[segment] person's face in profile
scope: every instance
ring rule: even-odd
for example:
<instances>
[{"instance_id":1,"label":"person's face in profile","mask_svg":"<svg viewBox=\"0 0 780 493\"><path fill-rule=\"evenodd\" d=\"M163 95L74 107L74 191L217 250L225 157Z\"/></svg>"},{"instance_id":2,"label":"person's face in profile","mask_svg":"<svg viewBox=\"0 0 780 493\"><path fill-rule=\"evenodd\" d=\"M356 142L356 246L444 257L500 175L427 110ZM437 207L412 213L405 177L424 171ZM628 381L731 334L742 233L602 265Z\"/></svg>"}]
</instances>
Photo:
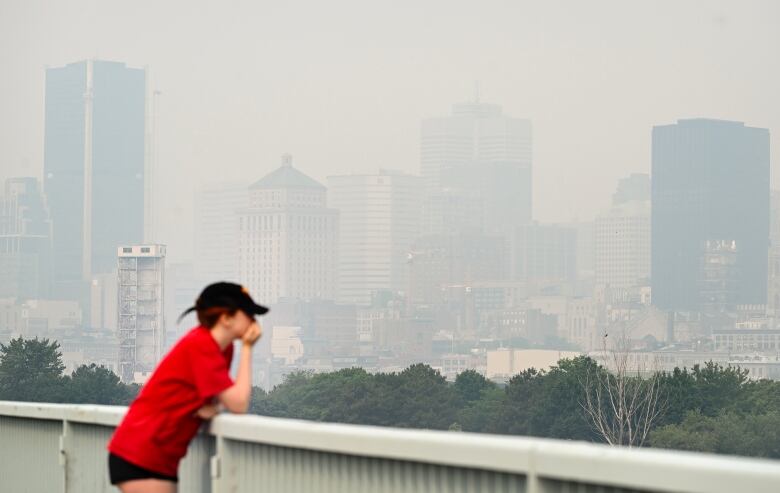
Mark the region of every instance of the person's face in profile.
<instances>
[{"instance_id":1,"label":"person's face in profile","mask_svg":"<svg viewBox=\"0 0 780 493\"><path fill-rule=\"evenodd\" d=\"M226 314L222 316L221 324L227 328L235 340L243 337L251 325L255 323L255 319L239 309L233 316Z\"/></svg>"}]
</instances>

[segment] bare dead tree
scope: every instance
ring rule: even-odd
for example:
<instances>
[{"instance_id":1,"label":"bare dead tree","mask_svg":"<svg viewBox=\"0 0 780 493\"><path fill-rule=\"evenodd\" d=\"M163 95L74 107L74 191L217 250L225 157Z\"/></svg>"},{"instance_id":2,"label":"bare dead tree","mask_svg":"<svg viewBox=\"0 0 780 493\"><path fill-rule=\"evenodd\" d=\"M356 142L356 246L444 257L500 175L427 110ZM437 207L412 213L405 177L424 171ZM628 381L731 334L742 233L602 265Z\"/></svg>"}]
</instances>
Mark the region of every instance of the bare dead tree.
<instances>
[{"instance_id":1,"label":"bare dead tree","mask_svg":"<svg viewBox=\"0 0 780 493\"><path fill-rule=\"evenodd\" d=\"M624 333L613 339L613 346L608 350L606 333L602 340L603 366L589 370L583 382L584 397L580 404L594 430L610 445L641 446L645 443L654 424L665 410L666 404L660 385L660 375L655 361L649 368L640 361L631 362L628 339Z\"/></svg>"}]
</instances>

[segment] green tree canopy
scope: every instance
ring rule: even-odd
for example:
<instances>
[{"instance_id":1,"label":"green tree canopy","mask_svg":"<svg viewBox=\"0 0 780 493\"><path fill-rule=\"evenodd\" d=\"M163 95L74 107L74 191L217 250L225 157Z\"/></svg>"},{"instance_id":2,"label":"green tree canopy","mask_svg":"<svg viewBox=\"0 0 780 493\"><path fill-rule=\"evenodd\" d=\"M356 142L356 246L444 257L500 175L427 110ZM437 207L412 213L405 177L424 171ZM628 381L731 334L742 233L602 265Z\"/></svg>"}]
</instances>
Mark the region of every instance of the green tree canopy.
<instances>
[{"instance_id":1,"label":"green tree canopy","mask_svg":"<svg viewBox=\"0 0 780 493\"><path fill-rule=\"evenodd\" d=\"M371 374L360 368L349 368L330 373L314 374L299 372L288 375L284 382L265 395L260 392L254 396L252 409L267 415L335 422L354 423L388 426L445 429L452 423L456 412L455 393L439 372L426 365L412 365L401 373Z\"/></svg>"},{"instance_id":2,"label":"green tree canopy","mask_svg":"<svg viewBox=\"0 0 780 493\"><path fill-rule=\"evenodd\" d=\"M471 402L479 399L483 391L495 387L495 383L491 381L475 370L466 370L457 375L454 385L454 388L459 398L464 402Z\"/></svg>"},{"instance_id":3,"label":"green tree canopy","mask_svg":"<svg viewBox=\"0 0 780 493\"><path fill-rule=\"evenodd\" d=\"M113 405L126 405L132 400L134 393L129 387L121 383L119 377L109 369L94 364L84 365L77 368L67 380L66 391L66 401L72 403L83 403Z\"/></svg>"},{"instance_id":4,"label":"green tree canopy","mask_svg":"<svg viewBox=\"0 0 780 493\"><path fill-rule=\"evenodd\" d=\"M64 367L61 356L60 347L57 342L46 339L23 339L21 336L10 341L8 345L0 344L0 399L8 400L44 402L60 402L64 397L64 380L63 375Z\"/></svg>"},{"instance_id":5,"label":"green tree canopy","mask_svg":"<svg viewBox=\"0 0 780 493\"><path fill-rule=\"evenodd\" d=\"M593 429L582 406L585 389L592 383L594 375L609 377L606 370L587 356L561 360L548 371L529 369L514 377L504 386L499 386L474 371L466 371L457 376L454 383L448 383L439 372L425 364L413 365L401 372L371 374L362 369L354 368L320 374L299 372L289 375L283 384L266 393L258 388L253 394L252 410L264 415L361 424L523 435L592 441L604 440ZM780 382L748 380L745 370L710 364L658 375L666 411L662 422L653 426L649 442L654 446L723 453L777 457L780 440Z\"/></svg>"},{"instance_id":6,"label":"green tree canopy","mask_svg":"<svg viewBox=\"0 0 780 493\"><path fill-rule=\"evenodd\" d=\"M744 455L771 458L780 458L780 410L758 415L750 414L744 415L732 412L726 412L714 417L707 416L698 411L690 411L681 423L667 425L654 430L650 436L651 445L655 447L738 455Z\"/></svg>"},{"instance_id":7,"label":"green tree canopy","mask_svg":"<svg viewBox=\"0 0 780 493\"><path fill-rule=\"evenodd\" d=\"M724 366L708 361L704 366L696 365L690 370L676 368L671 372L661 375L661 385L667 400L667 410L659 425L682 422L690 411L696 411L705 416L713 417L725 410L736 410L742 405L742 401L751 397L753 387L749 383L747 370L728 366ZM780 397L773 397L767 388L767 400L780 400Z\"/></svg>"},{"instance_id":8,"label":"green tree canopy","mask_svg":"<svg viewBox=\"0 0 780 493\"><path fill-rule=\"evenodd\" d=\"M499 419L498 427L506 433L557 438L585 440L594 440L598 439L585 417L581 405L584 397L582 383L588 380L589 372L601 371L595 361L587 357L582 356L572 359L563 359L548 372L529 369L511 379L506 388L507 397L505 407Z\"/></svg>"}]
</instances>

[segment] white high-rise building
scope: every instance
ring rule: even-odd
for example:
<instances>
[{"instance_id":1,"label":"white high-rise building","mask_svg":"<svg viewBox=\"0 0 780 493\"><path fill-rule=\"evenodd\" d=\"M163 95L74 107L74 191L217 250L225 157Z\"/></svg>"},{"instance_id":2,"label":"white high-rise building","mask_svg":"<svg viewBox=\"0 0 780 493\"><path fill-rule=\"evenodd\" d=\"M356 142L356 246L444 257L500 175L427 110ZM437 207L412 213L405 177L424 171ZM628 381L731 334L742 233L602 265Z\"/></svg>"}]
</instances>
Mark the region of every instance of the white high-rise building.
<instances>
[{"instance_id":1,"label":"white high-rise building","mask_svg":"<svg viewBox=\"0 0 780 493\"><path fill-rule=\"evenodd\" d=\"M248 185L243 182L225 182L206 185L200 188L195 198L195 278L202 283L210 283L220 281L236 282L239 277L238 253L239 235L238 221L239 211L247 208L249 204L249 194Z\"/></svg>"},{"instance_id":2,"label":"white high-rise building","mask_svg":"<svg viewBox=\"0 0 780 493\"><path fill-rule=\"evenodd\" d=\"M633 200L614 205L609 209L596 217L595 224L595 248L596 252L595 269L595 284L607 285L612 288L629 288L649 283L651 255L651 207L649 201Z\"/></svg>"},{"instance_id":3,"label":"white high-rise building","mask_svg":"<svg viewBox=\"0 0 780 493\"><path fill-rule=\"evenodd\" d=\"M239 212L239 245L238 258L240 282L248 287L254 298L264 304L274 304L281 298L334 300L336 292L336 262L338 222L338 212L326 206L326 187L294 168L291 155L284 155L282 166L264 177L249 188L249 207Z\"/></svg>"},{"instance_id":4,"label":"white high-rise building","mask_svg":"<svg viewBox=\"0 0 780 493\"><path fill-rule=\"evenodd\" d=\"M123 382L142 382L146 380L162 357L165 346L164 294L166 246L162 245L135 245L118 247L117 277L118 285L118 328L119 350L119 375Z\"/></svg>"},{"instance_id":5,"label":"white high-rise building","mask_svg":"<svg viewBox=\"0 0 780 493\"><path fill-rule=\"evenodd\" d=\"M420 232L422 204L422 182L420 177L406 174L382 171L374 175L348 175L328 177L328 199L330 207L339 211L339 234L338 287L337 300L342 303L369 305L373 293L381 290L406 291L408 282L407 269L407 258L413 242Z\"/></svg>"},{"instance_id":6,"label":"white high-rise building","mask_svg":"<svg viewBox=\"0 0 780 493\"><path fill-rule=\"evenodd\" d=\"M456 104L450 116L426 119L422 122L421 137L421 171L428 194L460 193L467 197L478 196L481 200L482 227L488 231L502 230L531 221L532 193L532 128L530 120L509 117L503 114L500 106L477 102ZM426 208L428 214L437 212ZM436 225L436 220L432 218L431 223Z\"/></svg>"}]
</instances>

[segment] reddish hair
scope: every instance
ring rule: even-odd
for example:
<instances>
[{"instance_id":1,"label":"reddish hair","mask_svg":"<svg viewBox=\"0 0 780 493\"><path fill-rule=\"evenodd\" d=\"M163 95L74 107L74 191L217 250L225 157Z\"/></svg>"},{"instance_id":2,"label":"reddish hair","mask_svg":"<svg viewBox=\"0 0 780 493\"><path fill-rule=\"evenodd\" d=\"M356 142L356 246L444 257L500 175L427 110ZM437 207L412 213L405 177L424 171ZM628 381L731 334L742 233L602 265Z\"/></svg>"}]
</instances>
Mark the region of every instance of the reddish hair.
<instances>
[{"instance_id":1,"label":"reddish hair","mask_svg":"<svg viewBox=\"0 0 780 493\"><path fill-rule=\"evenodd\" d=\"M197 311L197 317L200 324L204 327L209 329L215 326L221 316L225 314L232 317L238 310L237 308L219 307L209 307L211 308L199 309Z\"/></svg>"}]
</instances>

